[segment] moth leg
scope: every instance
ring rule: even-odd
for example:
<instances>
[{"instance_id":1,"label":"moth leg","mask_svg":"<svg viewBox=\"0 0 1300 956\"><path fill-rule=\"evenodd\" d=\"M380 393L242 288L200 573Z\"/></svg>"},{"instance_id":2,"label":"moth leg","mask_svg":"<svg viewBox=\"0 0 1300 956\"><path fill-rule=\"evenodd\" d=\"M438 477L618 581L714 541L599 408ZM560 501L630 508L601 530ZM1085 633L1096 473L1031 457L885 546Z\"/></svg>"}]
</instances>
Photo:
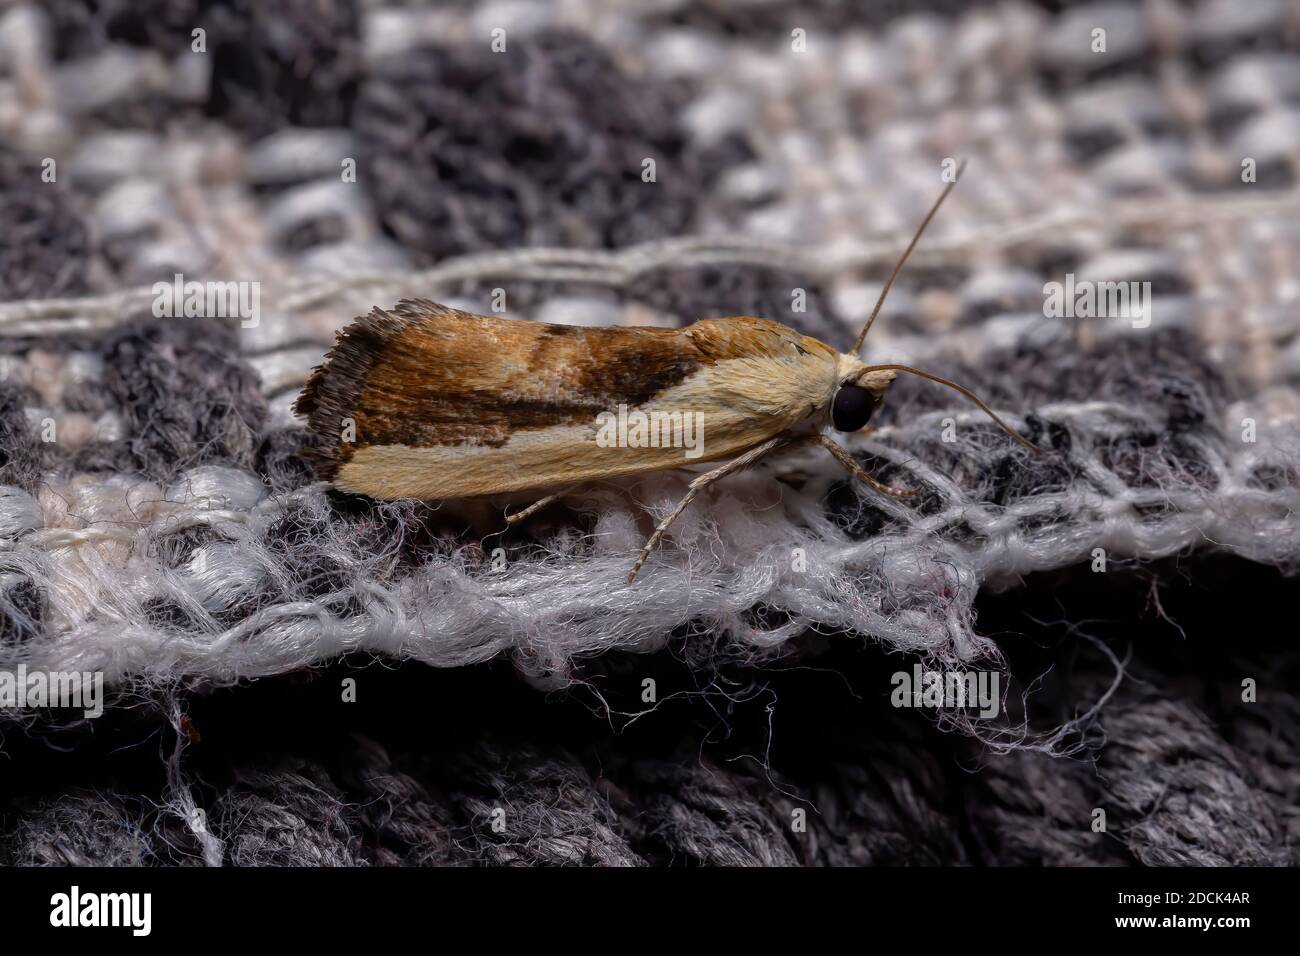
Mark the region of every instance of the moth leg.
<instances>
[{"instance_id":1,"label":"moth leg","mask_svg":"<svg viewBox=\"0 0 1300 956\"><path fill-rule=\"evenodd\" d=\"M824 447L856 478L878 491L896 497L912 497L917 491L898 488L884 484L870 475L850 453L828 436L819 434L812 440Z\"/></svg>"},{"instance_id":2,"label":"moth leg","mask_svg":"<svg viewBox=\"0 0 1300 956\"><path fill-rule=\"evenodd\" d=\"M512 525L524 520L573 491L580 486L576 485L562 491L546 496L520 511L506 516L505 520L508 525Z\"/></svg>"},{"instance_id":3,"label":"moth leg","mask_svg":"<svg viewBox=\"0 0 1300 956\"><path fill-rule=\"evenodd\" d=\"M689 505L700 492L719 479L733 472L745 468L776 448L789 443L789 438L779 437L762 443L719 467L698 476L690 483L686 494L676 507L657 527L642 549L627 579L628 584L633 583L645 561L658 546L664 533Z\"/></svg>"}]
</instances>

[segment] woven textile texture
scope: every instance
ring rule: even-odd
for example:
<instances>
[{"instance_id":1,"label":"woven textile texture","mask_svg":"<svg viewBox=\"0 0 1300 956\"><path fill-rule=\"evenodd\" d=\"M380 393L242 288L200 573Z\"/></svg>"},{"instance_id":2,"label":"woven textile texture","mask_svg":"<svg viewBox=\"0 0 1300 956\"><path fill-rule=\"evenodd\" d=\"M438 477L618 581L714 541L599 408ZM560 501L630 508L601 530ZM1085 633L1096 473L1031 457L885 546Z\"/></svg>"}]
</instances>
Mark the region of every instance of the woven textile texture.
<instances>
[{"instance_id":1,"label":"woven textile texture","mask_svg":"<svg viewBox=\"0 0 1300 956\"><path fill-rule=\"evenodd\" d=\"M0 671L102 672L106 712L0 711L0 862L11 864L1290 864L1300 859L1300 655L1290 623L1300 551L1300 7L1292 0L1108 3L634 2L466 3L0 0ZM294 399L338 330L355 316L414 295L483 313L566 324L680 326L703 317L756 314L847 349L956 157L970 165L893 288L864 353L960 381L1045 451L1033 456L954 392L902 375L869 433L840 438L878 478L919 492L898 500L852 482L823 449L776 457L722 482L684 513L632 587L623 582L646 533L685 493L688 472L585 487L507 532L503 502L383 503L342 495L315 481ZM890 705L897 676L918 669L996 677L996 712ZM255 310L236 316L157 317L158 289L177 278L256 288ZM1048 284L1136 283L1146 307L1098 316L1050 314Z\"/></svg>"}]
</instances>

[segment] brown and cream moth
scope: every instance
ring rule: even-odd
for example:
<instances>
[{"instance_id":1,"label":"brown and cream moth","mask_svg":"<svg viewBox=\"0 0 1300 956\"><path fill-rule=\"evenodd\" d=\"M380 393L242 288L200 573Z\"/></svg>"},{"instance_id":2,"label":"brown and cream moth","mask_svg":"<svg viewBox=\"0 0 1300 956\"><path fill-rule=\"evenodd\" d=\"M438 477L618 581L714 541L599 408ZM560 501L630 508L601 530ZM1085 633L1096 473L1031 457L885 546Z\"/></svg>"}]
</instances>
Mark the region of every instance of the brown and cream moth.
<instances>
[{"instance_id":1,"label":"brown and cream moth","mask_svg":"<svg viewBox=\"0 0 1300 956\"><path fill-rule=\"evenodd\" d=\"M712 462L726 462L695 477L679 506L655 529L628 575L631 582L670 524L707 485L777 449L805 443L821 444L858 479L887 494L911 494L876 482L825 430L856 432L867 425L898 371L914 373L952 387L971 399L1017 440L1034 448L966 389L925 372L900 365L866 365L857 354L895 277L949 190L951 182L931 209L891 275L852 352L844 353L771 320L744 316L702 320L680 329L562 326L470 314L423 300L404 300L389 312L377 308L340 332L323 365L315 369L294 407L316 438L319 475L343 491L381 499L413 498L435 500L557 490L506 520L518 521L582 483ZM606 442L603 431L617 415L621 424L630 416L639 422L699 424L699 446L687 452L673 441Z\"/></svg>"}]
</instances>

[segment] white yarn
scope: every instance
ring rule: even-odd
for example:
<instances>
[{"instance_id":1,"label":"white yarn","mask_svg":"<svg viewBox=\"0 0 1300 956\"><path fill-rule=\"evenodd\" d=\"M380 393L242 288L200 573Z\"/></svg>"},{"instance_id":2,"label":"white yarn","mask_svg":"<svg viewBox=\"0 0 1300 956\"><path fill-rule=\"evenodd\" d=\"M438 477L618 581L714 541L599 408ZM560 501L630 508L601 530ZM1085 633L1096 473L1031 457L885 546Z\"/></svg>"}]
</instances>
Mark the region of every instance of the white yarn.
<instances>
[{"instance_id":1,"label":"white yarn","mask_svg":"<svg viewBox=\"0 0 1300 956\"><path fill-rule=\"evenodd\" d=\"M674 473L579 493L572 501L599 514L591 533L561 532L539 554L515 558L496 572L480 551L447 543L414 568L397 568L403 533L415 516L410 502L374 506L394 528L367 546L331 506L321 485L271 496L256 477L233 468L201 467L167 487L120 475L51 477L37 499L15 488L0 489L0 527L10 531L0 556L0 574L26 575L46 595L45 637L0 650L0 666L103 671L108 684L187 677L224 682L291 671L352 651L415 659L437 666L458 666L509 653L539 683L563 684L576 657L614 649L653 651L687 625L703 626L757 655L773 651L809 628L869 634L887 646L950 664L997 657L996 646L973 629L972 606L978 587L1089 560L1094 548L1105 548L1109 560L1161 558L1192 547L1213 547L1289 568L1300 554L1300 488L1257 488L1249 480L1258 466L1300 461L1300 429L1279 424L1253 442L1200 448L1218 483L1213 492L1187 483L1132 489L1092 453L1073 455L1082 477L1062 492L1031 495L1002 507L974 500L955 482L904 449L938 432L935 412L861 442L861 450L895 462L943 500L936 512L918 516L908 504L862 491L890 519L880 533L855 541L826 516L822 503L827 487L842 476L828 456L809 451L733 477L685 514L633 586L623 580L645 535L637 500L651 515L662 516L683 493L686 479ZM1069 427L1077 446L1101 446L1122 427L1142 424L1143 411L1097 402L1040 408L1040 417ZM321 570L272 545L267 529L286 520L305 529L316 561L342 571L338 588L309 600L294 599L295 586ZM168 568L160 541L197 527L216 533L180 566ZM190 625L159 625L148 611L161 603L182 610ZM789 620L762 627L746 613L758 604L783 609ZM979 537L977 547L944 537L943 530L962 522ZM965 422L956 432L978 457L982 434ZM1062 514L1065 522L1026 532L1027 519ZM801 472L812 477L797 488L773 479Z\"/></svg>"}]
</instances>

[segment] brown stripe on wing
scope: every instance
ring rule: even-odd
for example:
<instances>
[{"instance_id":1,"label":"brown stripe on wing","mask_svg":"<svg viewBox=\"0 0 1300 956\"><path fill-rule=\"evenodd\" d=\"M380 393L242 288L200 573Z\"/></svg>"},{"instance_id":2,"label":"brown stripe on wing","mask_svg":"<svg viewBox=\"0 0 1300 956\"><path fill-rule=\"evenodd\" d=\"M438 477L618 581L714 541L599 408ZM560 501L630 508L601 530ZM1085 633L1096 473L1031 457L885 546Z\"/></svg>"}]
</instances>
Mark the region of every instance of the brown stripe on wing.
<instances>
[{"instance_id":1,"label":"brown stripe on wing","mask_svg":"<svg viewBox=\"0 0 1300 956\"><path fill-rule=\"evenodd\" d=\"M461 314L454 320L410 325L391 345L389 359L375 366L357 406L358 441L368 444L401 444L423 447L465 444L501 446L513 432L592 422L597 414L622 404L639 405L693 373L702 362L689 340L676 330L619 328L576 328Z\"/></svg>"}]
</instances>

